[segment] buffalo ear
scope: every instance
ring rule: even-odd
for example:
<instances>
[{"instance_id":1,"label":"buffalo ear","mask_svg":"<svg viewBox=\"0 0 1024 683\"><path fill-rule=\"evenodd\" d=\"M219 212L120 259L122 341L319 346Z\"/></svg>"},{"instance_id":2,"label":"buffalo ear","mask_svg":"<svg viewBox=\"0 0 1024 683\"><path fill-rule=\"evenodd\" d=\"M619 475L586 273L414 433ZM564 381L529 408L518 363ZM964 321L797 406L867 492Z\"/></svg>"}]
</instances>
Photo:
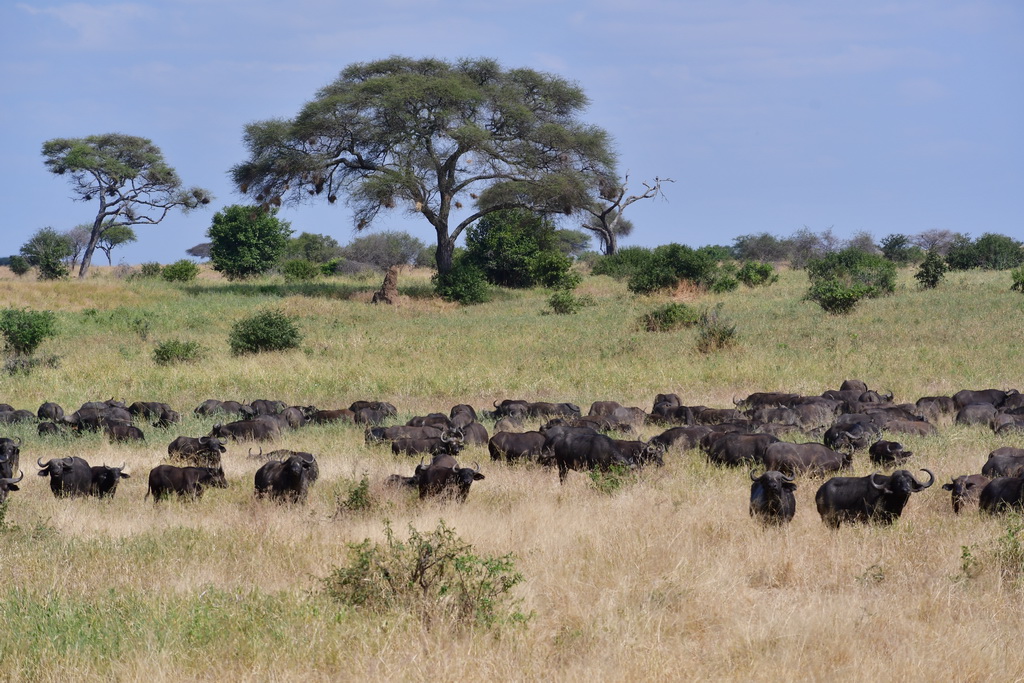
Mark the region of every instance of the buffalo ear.
<instances>
[{"instance_id":1,"label":"buffalo ear","mask_svg":"<svg viewBox=\"0 0 1024 683\"><path fill-rule=\"evenodd\" d=\"M129 474L124 472L120 472L119 475L122 478L130 478L130 476Z\"/></svg>"},{"instance_id":2,"label":"buffalo ear","mask_svg":"<svg viewBox=\"0 0 1024 683\"><path fill-rule=\"evenodd\" d=\"M485 477L482 473L476 472L474 472L473 479L476 480L481 480L485 479Z\"/></svg>"},{"instance_id":3,"label":"buffalo ear","mask_svg":"<svg viewBox=\"0 0 1024 683\"><path fill-rule=\"evenodd\" d=\"M18 491L20 490L17 484L8 484L7 486L7 490L10 491Z\"/></svg>"},{"instance_id":4,"label":"buffalo ear","mask_svg":"<svg viewBox=\"0 0 1024 683\"><path fill-rule=\"evenodd\" d=\"M942 486L943 489L948 491L952 491L953 489L953 484L951 483L947 483Z\"/></svg>"},{"instance_id":5,"label":"buffalo ear","mask_svg":"<svg viewBox=\"0 0 1024 683\"><path fill-rule=\"evenodd\" d=\"M790 482L785 482L781 485L783 489L789 491L795 491L797 488L797 484Z\"/></svg>"}]
</instances>

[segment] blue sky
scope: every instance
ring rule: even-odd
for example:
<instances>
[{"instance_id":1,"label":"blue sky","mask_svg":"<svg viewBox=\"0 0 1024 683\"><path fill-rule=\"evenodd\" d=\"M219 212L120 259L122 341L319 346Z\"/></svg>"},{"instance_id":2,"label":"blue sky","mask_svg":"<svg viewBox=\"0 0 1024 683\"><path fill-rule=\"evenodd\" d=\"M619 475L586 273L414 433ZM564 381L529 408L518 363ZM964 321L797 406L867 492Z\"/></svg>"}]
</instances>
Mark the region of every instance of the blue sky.
<instances>
[{"instance_id":1,"label":"blue sky","mask_svg":"<svg viewBox=\"0 0 1024 683\"><path fill-rule=\"evenodd\" d=\"M7 1L0 7L0 153L4 161L0 254L14 253L33 232L48 225L62 231L92 220L96 206L72 201L67 180L46 172L39 149L46 139L118 132L151 138L187 185L205 186L217 196L209 210L169 216L160 226L137 226L138 243L114 252L115 260L172 262L203 240L215 209L243 201L228 182L228 169L243 159L242 130L247 121L291 116L348 64L398 54L413 57L493 57L507 67L531 67L579 82L592 100L583 120L605 128L614 138L622 170L638 183L656 176L673 178L664 200L637 202L626 212L637 228L625 245L730 243L738 235L767 231L784 237L805 225L818 232L831 226L838 235L912 233L935 228L970 233L998 232L1024 240L1024 7L1018 0L730 1L726 0L480 1L381 0L359 3L318 0L180 0L125 2ZM343 244L353 238L351 213L340 203L306 205L281 212L295 230L329 234ZM376 228L405 230L433 244L431 226L394 214L381 219Z\"/></svg>"}]
</instances>

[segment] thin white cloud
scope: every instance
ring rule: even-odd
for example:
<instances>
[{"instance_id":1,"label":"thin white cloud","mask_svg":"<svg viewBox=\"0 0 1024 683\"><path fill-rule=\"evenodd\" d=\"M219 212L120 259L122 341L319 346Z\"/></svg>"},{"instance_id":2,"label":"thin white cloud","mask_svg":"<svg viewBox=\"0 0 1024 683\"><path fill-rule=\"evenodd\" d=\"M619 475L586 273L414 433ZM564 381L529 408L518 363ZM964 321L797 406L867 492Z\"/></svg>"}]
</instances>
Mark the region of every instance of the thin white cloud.
<instances>
[{"instance_id":1,"label":"thin white cloud","mask_svg":"<svg viewBox=\"0 0 1024 683\"><path fill-rule=\"evenodd\" d=\"M51 17L74 32L75 36L73 43L75 47L93 49L104 49L121 48L128 44L134 45L145 38L137 28L140 22L152 16L152 9L137 3L95 4L79 2L51 7L36 7L23 3L16 5L18 9L30 15Z\"/></svg>"}]
</instances>

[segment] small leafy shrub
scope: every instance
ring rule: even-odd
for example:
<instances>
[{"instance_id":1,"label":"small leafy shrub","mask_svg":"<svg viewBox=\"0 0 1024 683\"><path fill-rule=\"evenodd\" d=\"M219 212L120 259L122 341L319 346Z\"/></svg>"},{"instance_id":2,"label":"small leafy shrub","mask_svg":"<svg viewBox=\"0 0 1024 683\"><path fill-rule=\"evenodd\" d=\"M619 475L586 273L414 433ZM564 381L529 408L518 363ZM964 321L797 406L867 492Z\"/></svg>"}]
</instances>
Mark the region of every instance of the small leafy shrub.
<instances>
[{"instance_id":1,"label":"small leafy shrub","mask_svg":"<svg viewBox=\"0 0 1024 683\"><path fill-rule=\"evenodd\" d=\"M31 265L26 258L20 255L12 255L9 259L8 266L15 275L20 277L25 274L31 269Z\"/></svg>"},{"instance_id":2,"label":"small leafy shrub","mask_svg":"<svg viewBox=\"0 0 1024 683\"><path fill-rule=\"evenodd\" d=\"M141 263L139 272L137 273L137 277L144 279L150 279L160 277L164 268L160 263L154 262Z\"/></svg>"},{"instance_id":3,"label":"small leafy shrub","mask_svg":"<svg viewBox=\"0 0 1024 683\"><path fill-rule=\"evenodd\" d=\"M654 265L650 269L637 271L629 277L627 287L633 294L650 294L657 291L674 287L678 284L678 279L672 270L666 265Z\"/></svg>"},{"instance_id":4,"label":"small leafy shrub","mask_svg":"<svg viewBox=\"0 0 1024 683\"><path fill-rule=\"evenodd\" d=\"M1018 586L1024 577L1024 541L1021 537L1021 533L1024 529L1024 521L1018 512L1007 513L1003 535L997 538L995 555L1002 579Z\"/></svg>"},{"instance_id":5,"label":"small leafy shrub","mask_svg":"<svg viewBox=\"0 0 1024 683\"><path fill-rule=\"evenodd\" d=\"M360 543L348 543L348 563L334 569L322 582L327 597L345 606L382 615L398 612L410 612L418 616L426 626L452 627L473 625L485 628L526 623L529 617L519 611L519 601L511 597L510 590L524 579L515 569L513 555L495 556L478 555L472 545L459 538L441 519L434 531L424 533L410 526L408 540L399 540L385 521L385 543L375 543L368 539Z\"/></svg>"},{"instance_id":6,"label":"small leafy shrub","mask_svg":"<svg viewBox=\"0 0 1024 683\"><path fill-rule=\"evenodd\" d=\"M944 259L935 250L929 250L914 277L919 283L921 289L935 289L944 277L948 267ZM1022 279L1024 279L1024 269L1021 269L1022 273Z\"/></svg>"},{"instance_id":7,"label":"small leafy shrub","mask_svg":"<svg viewBox=\"0 0 1024 683\"><path fill-rule=\"evenodd\" d=\"M620 280L629 278L638 272L649 269L652 264L653 253L650 249L642 247L627 247L618 250L615 254L600 256L595 255L592 259L592 275L606 275Z\"/></svg>"},{"instance_id":8,"label":"small leafy shrub","mask_svg":"<svg viewBox=\"0 0 1024 683\"><path fill-rule=\"evenodd\" d=\"M165 366L179 363L194 362L202 358L204 351L203 347L197 342L172 339L157 344L153 353L154 361L159 365Z\"/></svg>"},{"instance_id":9,"label":"small leafy shrub","mask_svg":"<svg viewBox=\"0 0 1024 683\"><path fill-rule=\"evenodd\" d=\"M859 285L848 286L836 280L826 280L813 285L809 290L806 298L819 304L824 311L833 315L842 315L850 313L856 306L859 301L867 295L867 289Z\"/></svg>"},{"instance_id":10,"label":"small leafy shrub","mask_svg":"<svg viewBox=\"0 0 1024 683\"><path fill-rule=\"evenodd\" d=\"M712 281L709 286L709 290L714 293L725 293L734 291L738 288L740 283L738 279L728 274L721 274Z\"/></svg>"},{"instance_id":11,"label":"small leafy shrub","mask_svg":"<svg viewBox=\"0 0 1024 683\"><path fill-rule=\"evenodd\" d=\"M51 311L34 311L27 309L5 309L0 312L0 333L4 337L7 347L16 354L26 356L31 355L44 340L56 335L56 315Z\"/></svg>"},{"instance_id":12,"label":"small leafy shrub","mask_svg":"<svg viewBox=\"0 0 1024 683\"><path fill-rule=\"evenodd\" d=\"M896 273L896 265L879 254L869 253L856 248L848 248L841 251L830 253L822 258L809 261L806 268L812 285L830 280L835 280L849 287L858 289L865 296L872 298L893 293L895 289Z\"/></svg>"},{"instance_id":13,"label":"small leafy shrub","mask_svg":"<svg viewBox=\"0 0 1024 683\"><path fill-rule=\"evenodd\" d=\"M1011 290L1015 291L1024 292L1024 266L1014 269L1010 272L1012 281Z\"/></svg>"},{"instance_id":14,"label":"small leafy shrub","mask_svg":"<svg viewBox=\"0 0 1024 683\"><path fill-rule=\"evenodd\" d=\"M536 254L532 259L531 270L533 280L538 284L551 289L572 289L578 286L582 281L582 275L571 270L572 262L567 256L555 251L544 251Z\"/></svg>"},{"instance_id":15,"label":"small leafy shrub","mask_svg":"<svg viewBox=\"0 0 1024 683\"><path fill-rule=\"evenodd\" d=\"M444 300L468 305L473 304L484 303L490 299L489 287L483 271L464 258L456 258L448 272L435 274L432 279L436 293Z\"/></svg>"},{"instance_id":16,"label":"small leafy shrub","mask_svg":"<svg viewBox=\"0 0 1024 683\"><path fill-rule=\"evenodd\" d=\"M292 282L300 282L311 281L317 278L322 272L321 266L306 259L293 259L285 262L281 267L281 271L286 280Z\"/></svg>"},{"instance_id":17,"label":"small leafy shrub","mask_svg":"<svg viewBox=\"0 0 1024 683\"><path fill-rule=\"evenodd\" d=\"M738 271L736 275L737 279L748 287L768 286L778 281L779 277L773 265L769 263L753 261L746 261Z\"/></svg>"},{"instance_id":18,"label":"small leafy shrub","mask_svg":"<svg viewBox=\"0 0 1024 683\"><path fill-rule=\"evenodd\" d=\"M593 305L594 303L593 299L586 295L575 295L571 289L559 289L552 294L548 300L548 304L552 313L562 315L576 314L585 307Z\"/></svg>"},{"instance_id":19,"label":"small leafy shrub","mask_svg":"<svg viewBox=\"0 0 1024 683\"><path fill-rule=\"evenodd\" d=\"M163 268L160 274L165 281L172 282L188 282L196 279L200 271L199 266L191 261L186 259L182 259Z\"/></svg>"},{"instance_id":20,"label":"small leafy shrub","mask_svg":"<svg viewBox=\"0 0 1024 683\"><path fill-rule=\"evenodd\" d=\"M682 303L670 303L653 310L641 317L641 325L648 331L655 332L663 332L695 325L701 317L696 310Z\"/></svg>"},{"instance_id":21,"label":"small leafy shrub","mask_svg":"<svg viewBox=\"0 0 1024 683\"><path fill-rule=\"evenodd\" d=\"M635 480L635 476L631 470L627 467L619 464L612 464L606 471L594 470L589 470L589 478L594 489L603 494L610 495L618 491L631 480Z\"/></svg>"},{"instance_id":22,"label":"small leafy shrub","mask_svg":"<svg viewBox=\"0 0 1024 683\"><path fill-rule=\"evenodd\" d=\"M720 304L713 309L703 311L697 321L698 331L696 348L700 352L705 354L734 346L737 340L737 334L736 325L721 314L722 306Z\"/></svg>"},{"instance_id":23,"label":"small leafy shrub","mask_svg":"<svg viewBox=\"0 0 1024 683\"><path fill-rule=\"evenodd\" d=\"M233 326L228 339L231 350L234 355L286 350L298 347L302 339L301 333L290 317L277 310L267 310L237 321Z\"/></svg>"},{"instance_id":24,"label":"small leafy shrub","mask_svg":"<svg viewBox=\"0 0 1024 683\"><path fill-rule=\"evenodd\" d=\"M376 507L376 503L370 491L370 485L368 475L364 473L359 482L354 483L350 482L346 482L348 491L344 499L340 496L336 496L336 507L335 518L345 513L364 512L372 509Z\"/></svg>"}]
</instances>

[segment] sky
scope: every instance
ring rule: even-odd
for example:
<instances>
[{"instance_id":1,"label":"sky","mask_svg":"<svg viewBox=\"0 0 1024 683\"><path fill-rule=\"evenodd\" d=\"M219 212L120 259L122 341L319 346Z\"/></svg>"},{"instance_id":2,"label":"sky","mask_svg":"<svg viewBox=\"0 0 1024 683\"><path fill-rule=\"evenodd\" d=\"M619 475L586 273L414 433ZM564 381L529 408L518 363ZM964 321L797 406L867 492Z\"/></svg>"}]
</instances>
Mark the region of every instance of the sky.
<instances>
[{"instance_id":1,"label":"sky","mask_svg":"<svg viewBox=\"0 0 1024 683\"><path fill-rule=\"evenodd\" d=\"M206 210L171 214L160 225L135 227L139 242L114 250L114 263L174 262L205 237L215 210L247 200L234 190L227 171L244 160L243 127L251 121L292 117L348 64L389 57L494 57L506 68L528 67L576 81L591 100L581 119L611 133L622 173L639 192L645 179L668 178L664 198L636 202L625 212L636 228L621 246L730 244L739 235L767 232L784 237L804 227L847 237L866 230L877 238L941 228L974 236L993 231L1024 240L1024 4L1016 0L765 0L517 0L379 0L361 3L323 0L126 0L121 2L8 0L0 4L0 150L4 180L0 185L0 255L13 254L40 227L67 230L96 217L97 204L72 201L69 181L46 171L40 149L45 140L117 132L152 139L187 186L207 187L216 197ZM331 206L322 200L281 211L295 231L328 234L343 244L354 238L351 211L340 201ZM431 245L436 240L429 223L392 212L374 224L377 230L405 230ZM571 218L559 227L580 227Z\"/></svg>"}]
</instances>

